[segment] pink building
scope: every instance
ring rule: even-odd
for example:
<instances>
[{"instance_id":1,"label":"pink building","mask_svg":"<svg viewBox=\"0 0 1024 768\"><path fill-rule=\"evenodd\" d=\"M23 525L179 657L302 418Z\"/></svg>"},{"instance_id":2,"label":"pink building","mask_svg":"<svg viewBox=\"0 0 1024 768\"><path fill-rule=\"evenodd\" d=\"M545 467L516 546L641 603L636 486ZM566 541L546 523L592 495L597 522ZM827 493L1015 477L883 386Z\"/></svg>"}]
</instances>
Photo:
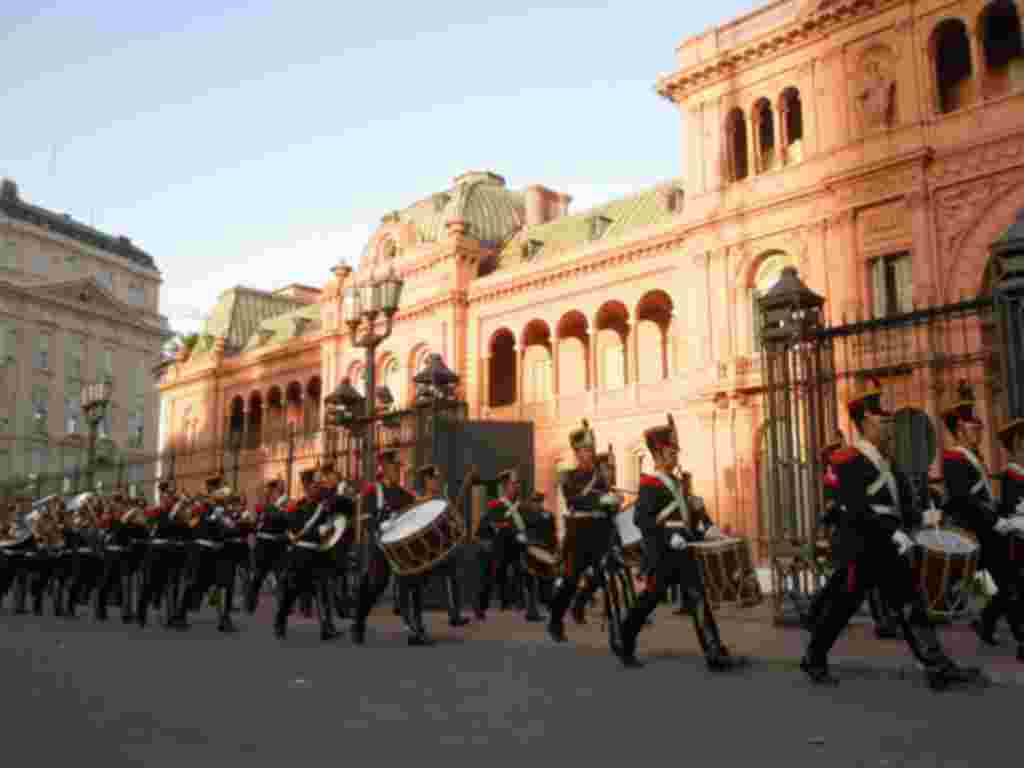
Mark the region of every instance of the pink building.
<instances>
[{"instance_id":1,"label":"pink building","mask_svg":"<svg viewBox=\"0 0 1024 768\"><path fill-rule=\"evenodd\" d=\"M323 398L345 375L361 386L364 351L351 348L341 316L341 290L377 271L394 268L406 282L393 336L379 349L377 375L403 405L413 397L411 380L427 353L438 352L459 375L473 417L535 422L537 488L553 495L556 470L572 461L566 435L584 416L594 425L600 446L613 445L622 485L634 486L645 454L641 431L673 412L684 443L683 460L716 519L755 539L764 536L758 478L762 457L762 400L756 298L772 286L786 265L796 266L807 285L825 298L828 322L898 313L923 304L943 303L987 291L988 247L1024 210L1024 56L1017 2L910 2L903 0L781 0L681 43L676 52L676 70L658 80L658 92L680 107L686 177L652 184L646 192L583 212L572 212L568 195L537 185L513 191L493 172L466 172L437 194L385 215L350 275L339 268L321 289L295 286L273 293L238 287L225 292L207 320L204 340L165 376L166 436L179 449L204 434L221 441L231 430L245 434L244 485L280 471L279 427L288 420L316 426Z\"/></svg>"}]
</instances>

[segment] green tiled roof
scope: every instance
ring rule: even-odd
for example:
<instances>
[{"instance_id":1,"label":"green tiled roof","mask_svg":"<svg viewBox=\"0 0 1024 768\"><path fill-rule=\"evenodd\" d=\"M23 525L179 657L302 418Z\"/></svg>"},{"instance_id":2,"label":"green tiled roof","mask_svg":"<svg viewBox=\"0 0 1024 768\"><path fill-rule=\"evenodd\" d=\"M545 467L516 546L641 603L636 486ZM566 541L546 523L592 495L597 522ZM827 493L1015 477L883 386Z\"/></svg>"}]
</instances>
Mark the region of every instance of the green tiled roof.
<instances>
[{"instance_id":1,"label":"green tiled roof","mask_svg":"<svg viewBox=\"0 0 1024 768\"><path fill-rule=\"evenodd\" d=\"M610 221L599 239L603 242L615 243L627 240L637 231L670 220L675 215L660 199L659 190L668 185L683 190L683 179L675 179L665 184L660 184L632 196L611 201L584 212L563 216L547 223L522 229L504 245L498 257L495 270L512 269L525 263L555 258L591 241L593 217L603 217ZM526 258L524 252L528 240L539 243L533 257Z\"/></svg>"},{"instance_id":2,"label":"green tiled roof","mask_svg":"<svg viewBox=\"0 0 1024 768\"><path fill-rule=\"evenodd\" d=\"M306 304L290 298L239 286L222 293L207 317L200 332L201 338L195 352L208 352L213 342L208 337L225 336L228 354L243 348L256 330L263 322L300 308L309 308ZM319 313L319 305L313 304L314 309Z\"/></svg>"},{"instance_id":3,"label":"green tiled roof","mask_svg":"<svg viewBox=\"0 0 1024 768\"><path fill-rule=\"evenodd\" d=\"M412 223L421 242L436 242L446 237L446 223L453 219L464 219L469 225L469 235L484 242L501 243L523 226L525 219L525 196L523 192L508 190L502 177L488 172L470 172L456 178L451 187L394 213L400 221Z\"/></svg>"},{"instance_id":4,"label":"green tiled roof","mask_svg":"<svg viewBox=\"0 0 1024 768\"><path fill-rule=\"evenodd\" d=\"M321 327L320 304L309 304L297 308L264 321L252 333L244 346L243 351L248 351L284 343L294 339L301 334L318 331ZM304 320L308 322L297 324L295 320Z\"/></svg>"}]
</instances>

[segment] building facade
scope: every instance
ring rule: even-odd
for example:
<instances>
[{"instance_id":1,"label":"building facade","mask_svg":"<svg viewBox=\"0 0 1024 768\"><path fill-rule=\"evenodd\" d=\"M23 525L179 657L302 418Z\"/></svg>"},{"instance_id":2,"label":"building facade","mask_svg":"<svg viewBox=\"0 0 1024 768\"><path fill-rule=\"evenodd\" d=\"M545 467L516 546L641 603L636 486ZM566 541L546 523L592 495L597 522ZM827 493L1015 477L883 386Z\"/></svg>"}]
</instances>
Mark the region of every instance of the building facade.
<instances>
[{"instance_id":1,"label":"building facade","mask_svg":"<svg viewBox=\"0 0 1024 768\"><path fill-rule=\"evenodd\" d=\"M487 172L464 173L445 190L385 216L352 271L339 267L319 292L299 287L272 295L237 287L223 296L207 324L205 340L164 379L169 440L180 447L206 433L218 441L240 433L254 474L277 474L275 438L288 423L319 424L322 396L346 376L361 386L364 352L351 346L342 318L342 290L382 270L396 269L406 283L393 334L377 355L377 376L404 405L412 398L412 379L426 354L437 351L462 378L463 393L475 417L534 422L537 448L535 475L539 489L553 494L557 470L572 462L566 434L585 417L616 457L620 485L636 484L644 459L643 429L673 413L683 441L682 460L719 522L757 540L765 535L759 476L765 462L758 300L793 265L810 288L825 297L827 322L883 317L990 291L988 248L1024 209L1024 69L1019 4L1011 0L910 3L905 0L781 0L684 42L676 50L676 71L657 79L657 91L680 108L682 148L686 175L586 212L569 212L569 196L539 185L511 191L500 176ZM936 392L928 411L942 407Z\"/></svg>"},{"instance_id":2,"label":"building facade","mask_svg":"<svg viewBox=\"0 0 1024 768\"><path fill-rule=\"evenodd\" d=\"M4 180L0 189L0 481L42 481L41 490L52 492L83 487L89 430L81 406L82 385L105 379L112 383L112 401L98 429L97 455L104 469L96 475L110 488L118 479L142 492L146 482L142 458L154 456L157 448L158 398L153 371L159 361L166 325L157 311L161 276L151 256L123 237L111 237L66 216L27 203L12 180Z\"/></svg>"}]
</instances>

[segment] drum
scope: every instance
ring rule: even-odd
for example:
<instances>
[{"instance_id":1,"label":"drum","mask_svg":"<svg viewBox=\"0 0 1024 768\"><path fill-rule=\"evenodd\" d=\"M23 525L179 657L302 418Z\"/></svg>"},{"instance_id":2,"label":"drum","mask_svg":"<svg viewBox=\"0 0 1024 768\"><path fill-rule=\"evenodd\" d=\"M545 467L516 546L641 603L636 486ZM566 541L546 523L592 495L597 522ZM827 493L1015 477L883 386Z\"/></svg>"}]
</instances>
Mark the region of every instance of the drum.
<instances>
[{"instance_id":1,"label":"drum","mask_svg":"<svg viewBox=\"0 0 1024 768\"><path fill-rule=\"evenodd\" d=\"M969 595L968 587L975 577L980 554L980 548L976 538L968 531L951 527L947 528L930 528L919 531L914 537L920 548L913 558L915 580L925 593L930 613L948 617L962 614L968 609Z\"/></svg>"},{"instance_id":2,"label":"drum","mask_svg":"<svg viewBox=\"0 0 1024 768\"><path fill-rule=\"evenodd\" d=\"M554 579L558 577L561 560L557 553L537 545L527 545L526 550L526 560L527 570L531 575L543 579Z\"/></svg>"},{"instance_id":3,"label":"drum","mask_svg":"<svg viewBox=\"0 0 1024 768\"><path fill-rule=\"evenodd\" d=\"M760 583L753 568L749 540L737 538L723 538L690 544L701 567L708 601L715 608L724 605L739 605L747 607L759 604L763 599Z\"/></svg>"},{"instance_id":4,"label":"drum","mask_svg":"<svg viewBox=\"0 0 1024 768\"><path fill-rule=\"evenodd\" d=\"M463 539L464 529L451 505L445 499L433 499L413 505L400 515L388 529L381 534L379 542L381 548L396 573L401 576L411 576L427 572L447 558Z\"/></svg>"},{"instance_id":5,"label":"drum","mask_svg":"<svg viewBox=\"0 0 1024 768\"><path fill-rule=\"evenodd\" d=\"M643 542L642 533L634 521L634 510L631 504L617 514L614 519L623 550L624 561L628 567L635 568L641 567L643 554Z\"/></svg>"}]
</instances>

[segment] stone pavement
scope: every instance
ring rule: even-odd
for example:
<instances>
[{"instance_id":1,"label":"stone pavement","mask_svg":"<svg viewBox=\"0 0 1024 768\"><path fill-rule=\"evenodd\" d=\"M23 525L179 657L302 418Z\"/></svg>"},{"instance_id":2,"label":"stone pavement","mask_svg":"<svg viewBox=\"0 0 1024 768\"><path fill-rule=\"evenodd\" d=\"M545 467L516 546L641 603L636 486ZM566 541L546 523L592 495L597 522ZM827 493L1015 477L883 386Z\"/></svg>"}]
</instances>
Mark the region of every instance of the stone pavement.
<instances>
[{"instance_id":1,"label":"stone pavement","mask_svg":"<svg viewBox=\"0 0 1024 768\"><path fill-rule=\"evenodd\" d=\"M796 670L809 635L798 628L776 626L772 623L770 602L751 608L723 608L717 614L723 640L736 652L760 661ZM902 677L918 675L918 668L903 640L881 640L875 637L871 620L858 618L847 628L834 649L830 662L841 676L846 669L862 675ZM995 684L1024 685L1024 663L1016 661L1016 645L1004 621L998 634L1003 644L999 649L982 645L965 620L939 626L940 637L949 655L962 664L982 668ZM638 657L700 656L699 645L688 616L674 614L674 608L666 604L659 607L652 623L640 635ZM461 637L519 642L548 641L543 623L527 623L518 612L492 610L486 622L452 630L447 625L447 613L429 612L426 620L433 633L455 633ZM586 625L577 625L567 616L566 628L570 646L598 654L610 654L600 612L592 606ZM400 620L392 614L389 605L381 605L373 614L370 624L398 638L402 632ZM300 617L291 623L310 621ZM338 626L348 626L343 620Z\"/></svg>"},{"instance_id":2,"label":"stone pavement","mask_svg":"<svg viewBox=\"0 0 1024 768\"><path fill-rule=\"evenodd\" d=\"M366 645L356 649L345 637L324 645L308 620L295 621L286 641L277 642L264 615L239 618L240 634L220 636L210 610L197 617L190 632L41 617L0 615L0 678L4 703L2 757L13 765L66 766L88 762L107 767L297 766L353 760L388 766L444 764L447 768L570 762L594 766L629 766L667 759L732 767L779 760L789 768L997 766L1018 749L1019 688L1003 686L939 694L928 691L919 675L907 681L844 671L839 689L811 687L794 668L770 662L724 676L709 673L695 652L682 617L660 615L644 640L645 670L623 670L604 648L598 625L570 629L573 642L557 646L514 614L495 614L486 624L450 629L442 613L429 616L438 644L433 648L407 648L398 621L383 605L374 616ZM669 640L679 641L679 653L661 655ZM744 625L740 618L727 624L726 632Z\"/></svg>"}]
</instances>

